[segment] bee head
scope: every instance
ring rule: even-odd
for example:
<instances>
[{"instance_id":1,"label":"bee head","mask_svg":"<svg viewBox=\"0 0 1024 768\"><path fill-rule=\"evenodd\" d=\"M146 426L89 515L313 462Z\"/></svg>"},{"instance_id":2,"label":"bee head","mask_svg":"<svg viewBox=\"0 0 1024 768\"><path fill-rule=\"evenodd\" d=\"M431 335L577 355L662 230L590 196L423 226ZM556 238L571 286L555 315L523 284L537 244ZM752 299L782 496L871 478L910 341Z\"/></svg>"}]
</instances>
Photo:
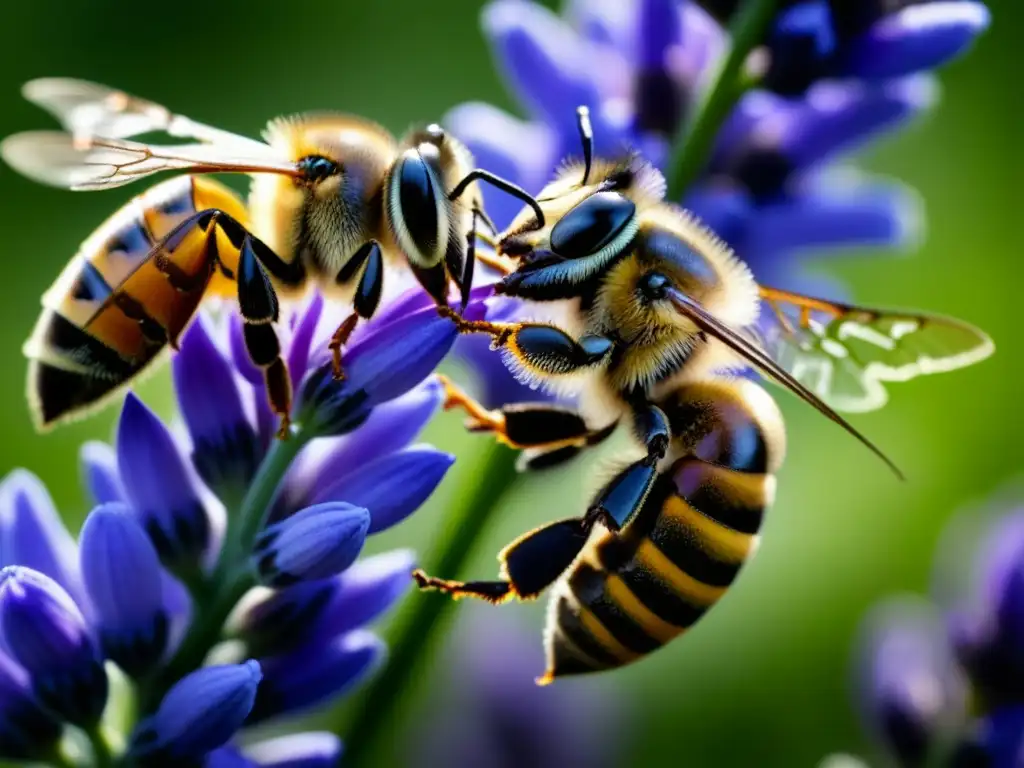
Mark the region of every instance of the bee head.
<instances>
[{"instance_id":1,"label":"bee head","mask_svg":"<svg viewBox=\"0 0 1024 768\"><path fill-rule=\"evenodd\" d=\"M563 167L555 179L542 190L537 200L545 216L543 227L530 207L524 208L498 242L498 253L528 260L535 254L542 253L573 264L573 272L581 279L586 279L607 265L627 248L637 232L642 211L659 203L664 195L664 179L654 167L635 155L619 162L595 160L584 184L584 163L574 162Z\"/></svg>"}]
</instances>

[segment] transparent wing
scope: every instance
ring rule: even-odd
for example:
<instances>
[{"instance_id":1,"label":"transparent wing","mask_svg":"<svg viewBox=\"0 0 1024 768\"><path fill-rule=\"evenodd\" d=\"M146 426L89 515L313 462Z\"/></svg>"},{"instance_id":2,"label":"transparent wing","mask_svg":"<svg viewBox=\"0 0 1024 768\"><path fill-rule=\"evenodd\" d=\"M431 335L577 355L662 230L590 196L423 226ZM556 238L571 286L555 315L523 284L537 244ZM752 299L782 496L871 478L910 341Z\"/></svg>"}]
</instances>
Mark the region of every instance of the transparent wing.
<instances>
[{"instance_id":1,"label":"transparent wing","mask_svg":"<svg viewBox=\"0 0 1024 768\"><path fill-rule=\"evenodd\" d=\"M775 289L761 287L762 310L757 332L762 347L794 378L835 409L848 412L864 412L882 407L888 399L886 382L906 381L918 376L954 370L979 362L992 354L994 346L990 338L978 329L957 320L933 315L871 309L830 302Z\"/></svg>"},{"instance_id":2,"label":"transparent wing","mask_svg":"<svg viewBox=\"0 0 1024 768\"><path fill-rule=\"evenodd\" d=\"M124 139L156 131L163 132L173 137L192 139L228 147L236 147L236 151L259 151L250 147L266 147L262 142L203 124L181 115L174 114L164 106L103 85L81 80L65 78L43 78L30 81L23 86L22 93L25 98L52 114L66 130L78 139L98 137L110 139Z\"/></svg>"},{"instance_id":3,"label":"transparent wing","mask_svg":"<svg viewBox=\"0 0 1024 768\"><path fill-rule=\"evenodd\" d=\"M16 134L0 142L0 155L11 167L37 182L72 190L91 190L113 188L168 170L186 171L190 173L273 173L297 176L301 175L295 163L280 156L268 145L252 141L252 147L227 146L213 143L193 143L174 145L156 145L126 140L76 136L58 131L39 131Z\"/></svg>"}]
</instances>

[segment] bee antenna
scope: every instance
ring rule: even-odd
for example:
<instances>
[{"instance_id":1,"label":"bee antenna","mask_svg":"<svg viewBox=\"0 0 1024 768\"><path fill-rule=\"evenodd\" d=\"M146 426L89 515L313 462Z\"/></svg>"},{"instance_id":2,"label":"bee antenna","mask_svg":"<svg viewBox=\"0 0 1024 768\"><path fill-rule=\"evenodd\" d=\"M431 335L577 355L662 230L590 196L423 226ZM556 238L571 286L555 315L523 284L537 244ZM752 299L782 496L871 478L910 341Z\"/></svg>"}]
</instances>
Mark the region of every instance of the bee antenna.
<instances>
[{"instance_id":1,"label":"bee antenna","mask_svg":"<svg viewBox=\"0 0 1024 768\"><path fill-rule=\"evenodd\" d=\"M469 172L453 189L448 196L451 201L457 200L465 191L471 183L478 181L486 183L520 200L533 210L537 220L537 227L542 229L545 225L545 217L543 211L536 199L522 188L490 172L480 169L476 169Z\"/></svg>"},{"instance_id":2,"label":"bee antenna","mask_svg":"<svg viewBox=\"0 0 1024 768\"><path fill-rule=\"evenodd\" d=\"M593 133L589 108L584 105L580 105L577 109L577 125L580 138L582 144L584 159L584 171L581 186L585 186L588 182L592 167L593 151Z\"/></svg>"}]
</instances>

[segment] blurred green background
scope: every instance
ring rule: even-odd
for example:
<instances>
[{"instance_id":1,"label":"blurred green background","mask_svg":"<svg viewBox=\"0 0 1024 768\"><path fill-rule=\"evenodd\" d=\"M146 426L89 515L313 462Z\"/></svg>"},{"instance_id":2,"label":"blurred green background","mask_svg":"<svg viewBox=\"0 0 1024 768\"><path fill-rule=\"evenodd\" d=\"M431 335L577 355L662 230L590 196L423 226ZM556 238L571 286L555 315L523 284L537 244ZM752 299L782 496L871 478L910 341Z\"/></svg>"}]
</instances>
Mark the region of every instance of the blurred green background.
<instances>
[{"instance_id":1,"label":"blurred green background","mask_svg":"<svg viewBox=\"0 0 1024 768\"><path fill-rule=\"evenodd\" d=\"M623 711L622 766L811 766L830 751L869 752L851 705L850 656L857 623L873 601L895 590L928 590L934 548L945 522L959 509L976 503L1024 470L1020 386L1024 357L1021 338L1021 109L1020 2L989 0L996 22L973 54L943 72L944 100L933 116L873 151L864 164L916 186L927 203L929 227L920 251L903 257L872 253L829 258L817 267L848 280L863 303L922 307L962 317L991 332L1000 350L994 358L973 369L898 386L884 412L855 418L855 423L894 456L910 479L901 484L853 440L788 397L781 397L790 430L790 451L759 553L721 604L689 634L647 660L589 684ZM478 2L398 0L359 3L318 0L289 4L180 0L172 5L91 0L86 3L38 0L5 4L0 17L0 134L51 126L47 118L18 97L22 81L44 75L74 76L119 86L217 126L255 135L274 114L311 109L340 109L367 115L400 132L411 122L437 118L460 101L482 98L511 108L478 28ZM0 223L5 285L0 310L0 429L0 470L24 465L41 475L74 530L85 510L77 473L77 448L85 439L109 437L117 409L42 437L32 433L23 396L25 363L19 350L39 311L38 298L87 234L138 188L79 195L36 186L0 168ZM508 497L474 564L473 574L487 578L494 570L493 552L517 534L580 503L595 462L583 461L563 471L524 481ZM426 437L462 457L429 507L373 543L376 548L413 545L423 550L438 531L447 503L471 477L484 439L463 436L456 416L442 416ZM436 664L416 706L421 728L440 715L448 685L465 676ZM541 606L501 608L534 629L524 653L538 653ZM172 412L166 370L140 387L145 398ZM411 752L397 723L392 744L400 757Z\"/></svg>"}]
</instances>

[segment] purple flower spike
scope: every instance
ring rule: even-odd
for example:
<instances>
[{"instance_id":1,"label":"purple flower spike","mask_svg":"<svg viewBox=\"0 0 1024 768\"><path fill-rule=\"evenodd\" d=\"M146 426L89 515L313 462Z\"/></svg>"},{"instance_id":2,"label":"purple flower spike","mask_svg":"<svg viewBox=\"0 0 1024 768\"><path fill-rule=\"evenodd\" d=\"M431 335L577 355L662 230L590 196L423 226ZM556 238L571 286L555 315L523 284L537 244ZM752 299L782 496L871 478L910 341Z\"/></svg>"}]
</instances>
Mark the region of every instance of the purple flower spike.
<instances>
[{"instance_id":1,"label":"purple flower spike","mask_svg":"<svg viewBox=\"0 0 1024 768\"><path fill-rule=\"evenodd\" d=\"M837 42L831 11L827 3L820 0L808 0L797 4L780 15L770 40L771 64L765 78L765 86L780 93L795 95L803 93L820 73L835 51Z\"/></svg>"},{"instance_id":2,"label":"purple flower spike","mask_svg":"<svg viewBox=\"0 0 1024 768\"><path fill-rule=\"evenodd\" d=\"M180 410L192 438L192 461L198 473L213 490L217 491L227 486L244 487L254 476L262 451L256 432L245 414L232 367L213 343L201 321L197 321L185 332L179 353L172 360L172 372Z\"/></svg>"},{"instance_id":3,"label":"purple flower spike","mask_svg":"<svg viewBox=\"0 0 1024 768\"><path fill-rule=\"evenodd\" d=\"M283 587L299 582L329 578L348 568L355 560L363 546L370 524L370 513L365 509L341 501L317 504L265 529L257 538L253 548L252 561L261 581L268 586Z\"/></svg>"},{"instance_id":4,"label":"purple flower spike","mask_svg":"<svg viewBox=\"0 0 1024 768\"><path fill-rule=\"evenodd\" d=\"M317 503L345 501L370 510L371 520L369 534L378 533L400 522L422 505L437 487L456 459L453 455L427 447L413 448L388 455L367 465L360 466L356 471L344 476L316 493L312 502Z\"/></svg>"},{"instance_id":5,"label":"purple flower spike","mask_svg":"<svg viewBox=\"0 0 1024 768\"><path fill-rule=\"evenodd\" d=\"M108 683L101 661L91 640L82 614L68 594L52 579L32 569L18 566L9 566L0 570L0 636L11 655L28 673L35 698L49 710L78 725L91 726L100 716L107 699Z\"/></svg>"},{"instance_id":6,"label":"purple flower spike","mask_svg":"<svg viewBox=\"0 0 1024 768\"><path fill-rule=\"evenodd\" d=\"M10 760L41 761L50 759L62 732L62 724L41 708L33 698L26 673L0 651L0 759Z\"/></svg>"},{"instance_id":7,"label":"purple flower spike","mask_svg":"<svg viewBox=\"0 0 1024 768\"><path fill-rule=\"evenodd\" d=\"M158 417L132 393L127 393L118 427L117 448L119 470L133 508L164 563L171 568L196 562L204 551L209 541L210 531L209 519L172 437Z\"/></svg>"},{"instance_id":8,"label":"purple flower spike","mask_svg":"<svg viewBox=\"0 0 1024 768\"><path fill-rule=\"evenodd\" d=\"M309 732L285 736L255 744L246 750L247 754L256 764L265 768L333 768L337 765L342 753L342 742L333 734L325 732Z\"/></svg>"},{"instance_id":9,"label":"purple flower spike","mask_svg":"<svg viewBox=\"0 0 1024 768\"><path fill-rule=\"evenodd\" d=\"M283 714L296 714L344 694L367 675L384 656L385 647L382 641L370 632L359 630L324 643L314 642L287 654L263 659L265 677L248 722L255 724Z\"/></svg>"},{"instance_id":10,"label":"purple flower spike","mask_svg":"<svg viewBox=\"0 0 1024 768\"><path fill-rule=\"evenodd\" d=\"M127 756L143 765L162 763L177 765L176 761L198 758L219 747L229 740L241 726L252 709L263 676L259 663L251 660L242 664L203 668L185 677L172 687L153 716L139 724L134 732Z\"/></svg>"},{"instance_id":11,"label":"purple flower spike","mask_svg":"<svg viewBox=\"0 0 1024 768\"><path fill-rule=\"evenodd\" d=\"M410 314L380 327L374 327L351 346L344 358L346 378L340 382L334 380L329 362L324 361L305 378L297 402L300 418L318 435L336 435L350 432L365 422L372 408L406 393L429 376L449 351L457 336L453 322L439 316L433 308ZM479 317L483 311L482 303L468 307L466 317Z\"/></svg>"},{"instance_id":12,"label":"purple flower spike","mask_svg":"<svg viewBox=\"0 0 1024 768\"><path fill-rule=\"evenodd\" d=\"M412 583L411 574L415 565L415 557L411 550L395 550L360 560L340 576L329 602L321 612L316 631L323 636L337 636L371 622L390 608L406 593Z\"/></svg>"},{"instance_id":13,"label":"purple flower spike","mask_svg":"<svg viewBox=\"0 0 1024 768\"><path fill-rule=\"evenodd\" d=\"M80 453L82 484L86 489L93 504L100 504L126 501L127 496L118 472L116 451L109 445L98 441L90 441L82 445Z\"/></svg>"},{"instance_id":14,"label":"purple flower spike","mask_svg":"<svg viewBox=\"0 0 1024 768\"><path fill-rule=\"evenodd\" d=\"M88 516L81 532L81 563L83 579L94 609L94 623L104 653L130 675L137 676L147 672L159 660L166 646L168 635L168 617L164 607L162 575L158 555L150 540L125 504L111 503L97 508Z\"/></svg>"},{"instance_id":15,"label":"purple flower spike","mask_svg":"<svg viewBox=\"0 0 1024 768\"><path fill-rule=\"evenodd\" d=\"M74 596L80 596L80 578L77 566L77 551L74 541L66 529L46 488L33 473L19 468L10 473L0 485L0 566L19 565L28 567L45 574Z\"/></svg>"},{"instance_id":16,"label":"purple flower spike","mask_svg":"<svg viewBox=\"0 0 1024 768\"><path fill-rule=\"evenodd\" d=\"M965 52L990 24L990 13L984 4L970 0L935 0L911 4L882 19L861 36L853 41L841 61L840 70L851 75L871 79L891 78L938 67Z\"/></svg>"},{"instance_id":17,"label":"purple flower spike","mask_svg":"<svg viewBox=\"0 0 1024 768\"><path fill-rule=\"evenodd\" d=\"M871 729L901 763L907 765L919 765L943 734L957 731L966 717L966 684L947 644L941 622L926 603L907 598L893 600L881 606L869 619L865 646L863 703L866 719Z\"/></svg>"}]
</instances>

